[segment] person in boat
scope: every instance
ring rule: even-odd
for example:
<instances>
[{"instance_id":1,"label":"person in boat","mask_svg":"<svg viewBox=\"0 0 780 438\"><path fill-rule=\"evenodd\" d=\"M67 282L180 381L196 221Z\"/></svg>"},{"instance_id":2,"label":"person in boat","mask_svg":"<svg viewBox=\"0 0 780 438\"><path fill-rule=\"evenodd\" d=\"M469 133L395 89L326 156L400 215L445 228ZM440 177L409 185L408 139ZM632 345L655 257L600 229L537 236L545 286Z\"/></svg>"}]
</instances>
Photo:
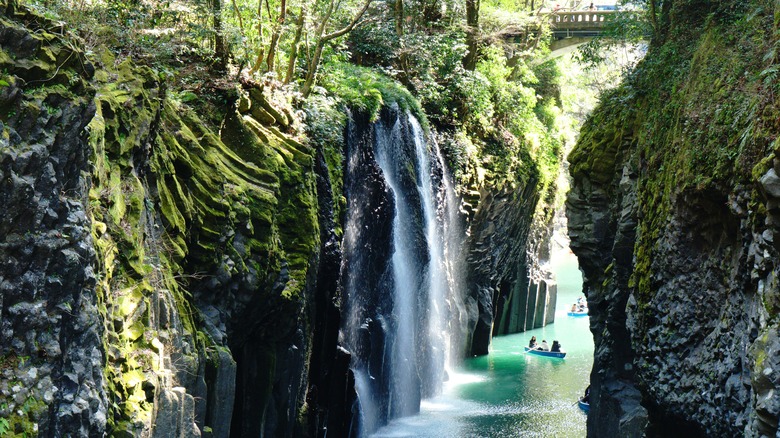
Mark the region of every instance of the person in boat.
<instances>
[{"instance_id":1,"label":"person in boat","mask_svg":"<svg viewBox=\"0 0 780 438\"><path fill-rule=\"evenodd\" d=\"M591 385L589 384L586 388L584 395L581 400L581 401L585 403L589 403L589 394L590 396Z\"/></svg>"},{"instance_id":2,"label":"person in boat","mask_svg":"<svg viewBox=\"0 0 780 438\"><path fill-rule=\"evenodd\" d=\"M535 349L537 346L537 341L535 336L531 336L533 337L530 339L529 346L528 344L529 349Z\"/></svg>"},{"instance_id":3,"label":"person in boat","mask_svg":"<svg viewBox=\"0 0 780 438\"><path fill-rule=\"evenodd\" d=\"M577 304L572 304L571 311L571 312L576 313L578 310Z\"/></svg>"},{"instance_id":4,"label":"person in boat","mask_svg":"<svg viewBox=\"0 0 780 438\"><path fill-rule=\"evenodd\" d=\"M554 340L550 351L553 352L561 352L561 344L556 340Z\"/></svg>"},{"instance_id":5,"label":"person in boat","mask_svg":"<svg viewBox=\"0 0 780 438\"><path fill-rule=\"evenodd\" d=\"M539 350L544 351L549 351L550 349L548 344L546 340L542 340L542 342L538 347Z\"/></svg>"}]
</instances>

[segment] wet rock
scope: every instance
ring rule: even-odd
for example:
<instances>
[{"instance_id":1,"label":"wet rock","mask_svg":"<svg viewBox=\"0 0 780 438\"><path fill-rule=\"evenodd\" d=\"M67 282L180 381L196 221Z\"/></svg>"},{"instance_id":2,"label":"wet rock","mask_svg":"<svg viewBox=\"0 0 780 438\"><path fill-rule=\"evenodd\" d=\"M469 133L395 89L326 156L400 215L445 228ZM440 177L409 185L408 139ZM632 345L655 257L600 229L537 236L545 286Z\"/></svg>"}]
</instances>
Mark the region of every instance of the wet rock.
<instances>
[{"instance_id":1,"label":"wet rock","mask_svg":"<svg viewBox=\"0 0 780 438\"><path fill-rule=\"evenodd\" d=\"M774 168L770 168L759 180L760 184L767 195L774 198L780 198L780 176L778 176Z\"/></svg>"},{"instance_id":2,"label":"wet rock","mask_svg":"<svg viewBox=\"0 0 780 438\"><path fill-rule=\"evenodd\" d=\"M230 435L231 421L236 388L236 364L229 352L223 348L218 348L208 365L206 371L207 378L211 383L208 389L208 410L206 414L205 424L210 428L213 437L225 437Z\"/></svg>"}]
</instances>

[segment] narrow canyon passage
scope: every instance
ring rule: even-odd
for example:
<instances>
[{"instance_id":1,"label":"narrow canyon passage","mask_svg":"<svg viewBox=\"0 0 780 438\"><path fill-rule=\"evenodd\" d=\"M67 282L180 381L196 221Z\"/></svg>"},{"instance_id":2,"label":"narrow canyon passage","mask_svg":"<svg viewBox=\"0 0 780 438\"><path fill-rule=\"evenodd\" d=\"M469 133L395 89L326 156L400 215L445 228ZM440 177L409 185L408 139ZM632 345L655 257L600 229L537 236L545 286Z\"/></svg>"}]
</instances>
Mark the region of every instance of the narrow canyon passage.
<instances>
[{"instance_id":1,"label":"narrow canyon passage","mask_svg":"<svg viewBox=\"0 0 780 438\"><path fill-rule=\"evenodd\" d=\"M0 438L56 437L235 438L501 437L780 437L780 2L765 0L698 2L693 0L568 2L315 0L0 0L0 340ZM531 337L562 344L566 358L523 353ZM588 300L587 315L566 314L582 295ZM587 416L576 402L590 388Z\"/></svg>"}]
</instances>

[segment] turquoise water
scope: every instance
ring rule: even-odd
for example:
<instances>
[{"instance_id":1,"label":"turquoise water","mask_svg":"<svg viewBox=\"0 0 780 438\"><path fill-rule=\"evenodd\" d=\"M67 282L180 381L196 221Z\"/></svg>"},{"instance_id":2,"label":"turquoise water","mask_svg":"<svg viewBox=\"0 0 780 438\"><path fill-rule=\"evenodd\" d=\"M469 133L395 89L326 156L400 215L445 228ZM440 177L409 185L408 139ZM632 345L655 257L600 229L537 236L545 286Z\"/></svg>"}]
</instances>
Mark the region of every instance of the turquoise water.
<instances>
[{"instance_id":1,"label":"turquoise water","mask_svg":"<svg viewBox=\"0 0 780 438\"><path fill-rule=\"evenodd\" d=\"M450 378L440 396L422 401L420 415L396 420L372 436L381 437L585 437L585 417L575 403L587 385L592 362L593 342L586 317L567 317L566 312L581 294L581 278L575 257L567 251L556 255L552 267L556 273L559 285L555 323L546 327L518 334L494 338L489 355L466 360L459 369L450 372ZM553 340L559 340L567 354L565 360L525 355L522 350L532 335L551 344Z\"/></svg>"}]
</instances>

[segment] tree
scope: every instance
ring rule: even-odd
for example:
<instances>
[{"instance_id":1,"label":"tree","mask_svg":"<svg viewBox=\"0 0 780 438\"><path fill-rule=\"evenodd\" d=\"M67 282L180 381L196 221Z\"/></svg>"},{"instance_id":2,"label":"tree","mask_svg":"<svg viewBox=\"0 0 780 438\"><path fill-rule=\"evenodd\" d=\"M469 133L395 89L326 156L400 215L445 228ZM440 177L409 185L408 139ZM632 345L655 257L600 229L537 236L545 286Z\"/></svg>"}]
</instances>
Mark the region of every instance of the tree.
<instances>
[{"instance_id":1,"label":"tree","mask_svg":"<svg viewBox=\"0 0 780 438\"><path fill-rule=\"evenodd\" d=\"M474 71L476 65L479 31L479 18L480 0L466 0L467 35L467 42L468 52L464 59L464 66L467 70Z\"/></svg>"},{"instance_id":2,"label":"tree","mask_svg":"<svg viewBox=\"0 0 780 438\"><path fill-rule=\"evenodd\" d=\"M305 3L302 3L296 24L296 29L288 58L288 64L284 83L287 84L291 82L295 72L295 65L299 51L299 46L306 20L307 11Z\"/></svg>"},{"instance_id":3,"label":"tree","mask_svg":"<svg viewBox=\"0 0 780 438\"><path fill-rule=\"evenodd\" d=\"M612 15L612 19L606 23L600 35L579 47L576 57L579 62L593 68L606 62L609 54L617 51L624 52L626 59L635 58L644 51L642 41L648 41L659 34L659 26L657 18L657 8L654 0L647 0L648 9L632 10L620 10ZM632 62L623 62L626 72L632 68Z\"/></svg>"},{"instance_id":4,"label":"tree","mask_svg":"<svg viewBox=\"0 0 780 438\"><path fill-rule=\"evenodd\" d=\"M395 0L394 5L395 23L395 27L396 33L399 37L403 36L404 30L404 5L403 0Z\"/></svg>"},{"instance_id":5,"label":"tree","mask_svg":"<svg viewBox=\"0 0 780 438\"><path fill-rule=\"evenodd\" d=\"M264 38L263 15L263 0L258 0L257 13L257 26L258 42L262 45ZM265 54L264 49L262 46L259 50L254 63L250 70L250 75L255 72L260 70L262 66ZM270 9L269 14L270 16Z\"/></svg>"},{"instance_id":6,"label":"tree","mask_svg":"<svg viewBox=\"0 0 780 438\"><path fill-rule=\"evenodd\" d=\"M280 4L279 13L273 29L267 55L267 71L273 71L275 66L275 58L276 50L282 27L285 21L287 13L287 4L286 0L281 0ZM270 10L269 15L270 17Z\"/></svg>"},{"instance_id":7,"label":"tree","mask_svg":"<svg viewBox=\"0 0 780 438\"><path fill-rule=\"evenodd\" d=\"M361 25L366 21L360 21L372 2L372 0L365 0L362 6L346 26L330 33L325 34L325 30L331 18L334 11L340 3L335 0L330 0L325 13L321 20L316 32L317 41L312 58L309 63L304 85L302 89L302 93L304 97L308 97L314 84L322 55L323 50L326 44L350 32L356 27Z\"/></svg>"},{"instance_id":8,"label":"tree","mask_svg":"<svg viewBox=\"0 0 780 438\"><path fill-rule=\"evenodd\" d=\"M229 54L229 49L224 39L222 20L222 0L212 0L211 6L213 21L213 28L215 41L214 45L216 62L216 66L221 70L225 70Z\"/></svg>"}]
</instances>

